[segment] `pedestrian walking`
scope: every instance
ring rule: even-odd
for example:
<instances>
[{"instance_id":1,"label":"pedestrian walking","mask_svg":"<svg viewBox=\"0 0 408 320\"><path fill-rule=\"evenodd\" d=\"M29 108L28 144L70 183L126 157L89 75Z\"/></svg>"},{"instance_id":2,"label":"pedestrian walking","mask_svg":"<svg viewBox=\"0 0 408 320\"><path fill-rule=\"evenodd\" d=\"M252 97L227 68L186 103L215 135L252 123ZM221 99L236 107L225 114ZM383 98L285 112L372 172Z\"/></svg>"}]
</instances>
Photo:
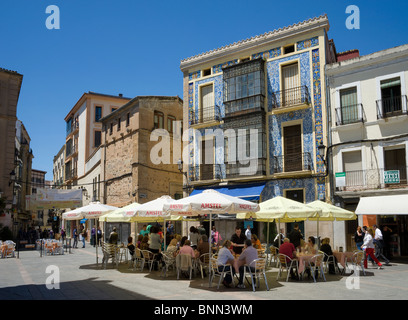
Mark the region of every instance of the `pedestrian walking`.
<instances>
[{"instance_id":1,"label":"pedestrian walking","mask_svg":"<svg viewBox=\"0 0 408 320\"><path fill-rule=\"evenodd\" d=\"M93 245L94 248L96 245L96 231L95 227L92 227L91 231L91 235L90 244Z\"/></svg>"},{"instance_id":2,"label":"pedestrian walking","mask_svg":"<svg viewBox=\"0 0 408 320\"><path fill-rule=\"evenodd\" d=\"M364 241L364 237L365 235L361 227L362 226L358 226L358 227L355 233L354 238L356 244L357 250L362 250L361 247Z\"/></svg>"},{"instance_id":3,"label":"pedestrian walking","mask_svg":"<svg viewBox=\"0 0 408 320\"><path fill-rule=\"evenodd\" d=\"M79 237L78 231L76 226L73 231L73 236L74 240L73 244L73 248L78 248L78 235Z\"/></svg>"},{"instance_id":4,"label":"pedestrian walking","mask_svg":"<svg viewBox=\"0 0 408 320\"><path fill-rule=\"evenodd\" d=\"M81 233L83 246L82 248L85 248L85 240L87 236L87 230L85 228L84 226Z\"/></svg>"},{"instance_id":5,"label":"pedestrian walking","mask_svg":"<svg viewBox=\"0 0 408 320\"><path fill-rule=\"evenodd\" d=\"M383 240L383 236L381 230L375 225L373 226L374 230L374 237L373 241L376 248L375 252L375 256L376 256L378 260L380 258L384 260L386 265L390 264L389 263L389 260L384 256L383 251L384 244Z\"/></svg>"},{"instance_id":6,"label":"pedestrian walking","mask_svg":"<svg viewBox=\"0 0 408 320\"><path fill-rule=\"evenodd\" d=\"M378 267L378 269L383 269L381 264L374 254L374 249L375 247L373 241L373 236L374 234L372 229L365 226L363 226L363 230L365 231L364 243L363 241L362 249L365 250L366 254L366 258L364 261L364 268L368 269L367 268L367 258L370 257L377 263Z\"/></svg>"},{"instance_id":7,"label":"pedestrian walking","mask_svg":"<svg viewBox=\"0 0 408 320\"><path fill-rule=\"evenodd\" d=\"M97 232L97 240L98 246L101 246L102 232L100 227L98 225Z\"/></svg>"}]
</instances>

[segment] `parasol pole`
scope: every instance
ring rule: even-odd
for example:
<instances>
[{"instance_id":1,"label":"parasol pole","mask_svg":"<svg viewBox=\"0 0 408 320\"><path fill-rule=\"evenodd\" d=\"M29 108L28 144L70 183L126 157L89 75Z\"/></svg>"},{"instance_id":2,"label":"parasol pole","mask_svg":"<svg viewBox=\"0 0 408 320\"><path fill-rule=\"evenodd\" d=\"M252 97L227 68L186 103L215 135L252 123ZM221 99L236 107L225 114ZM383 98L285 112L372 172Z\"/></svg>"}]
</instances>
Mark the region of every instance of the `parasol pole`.
<instances>
[{"instance_id":1,"label":"parasol pole","mask_svg":"<svg viewBox=\"0 0 408 320\"><path fill-rule=\"evenodd\" d=\"M211 268L211 262L212 258L211 249L211 239L212 221L212 213L210 213L210 217L209 232L209 239L208 237L209 245L209 270L208 268L209 274L208 273L209 279L209 288L211 285L211 276L210 272Z\"/></svg>"}]
</instances>

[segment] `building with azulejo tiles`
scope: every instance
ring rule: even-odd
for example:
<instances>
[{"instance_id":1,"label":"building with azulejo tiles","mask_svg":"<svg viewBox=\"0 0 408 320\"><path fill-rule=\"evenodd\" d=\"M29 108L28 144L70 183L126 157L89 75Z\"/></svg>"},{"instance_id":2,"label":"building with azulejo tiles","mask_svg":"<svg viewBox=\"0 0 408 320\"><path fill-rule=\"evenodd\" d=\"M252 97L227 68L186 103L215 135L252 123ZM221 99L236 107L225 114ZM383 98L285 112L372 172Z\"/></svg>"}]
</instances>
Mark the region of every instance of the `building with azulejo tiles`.
<instances>
[{"instance_id":1,"label":"building with azulejo tiles","mask_svg":"<svg viewBox=\"0 0 408 320\"><path fill-rule=\"evenodd\" d=\"M182 139L188 142L183 158L184 170L187 174L184 181L185 193L195 194L209 188L217 189L225 193L260 202L278 196L282 196L306 203L319 199L323 200L330 199L326 168L322 158L318 154L318 146L322 143L326 145L328 134L324 66L336 60L333 41L328 39L329 23L327 16L323 15L238 42L182 60L180 67L184 77L183 84L184 99L183 116L183 128L190 128L188 136ZM299 224L305 236L316 235L316 221L304 221ZM231 222L219 220L216 225L225 238L229 238L233 229ZM318 234L332 238L332 226L321 222ZM262 238L261 226L256 223L253 230ZM282 224L285 234L293 228L292 224Z\"/></svg>"}]
</instances>

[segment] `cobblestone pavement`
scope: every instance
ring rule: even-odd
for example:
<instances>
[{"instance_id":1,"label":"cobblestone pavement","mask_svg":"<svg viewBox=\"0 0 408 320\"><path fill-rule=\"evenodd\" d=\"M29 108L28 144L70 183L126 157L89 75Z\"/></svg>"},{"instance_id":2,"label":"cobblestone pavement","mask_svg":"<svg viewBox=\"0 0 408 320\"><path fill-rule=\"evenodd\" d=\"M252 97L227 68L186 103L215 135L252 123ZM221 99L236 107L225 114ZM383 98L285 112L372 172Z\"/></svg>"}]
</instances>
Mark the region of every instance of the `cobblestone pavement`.
<instances>
[{"instance_id":1,"label":"cobblestone pavement","mask_svg":"<svg viewBox=\"0 0 408 320\"><path fill-rule=\"evenodd\" d=\"M277 282L277 268L272 268L267 271L267 278L270 291L267 291L263 280L258 290L254 293L248 284L246 289L220 287L218 291L215 284L209 286L208 277L202 278L198 274L191 280L185 278L177 280L175 272L170 270L166 278L161 277L161 271L134 271L128 268L128 263L121 263L117 270L110 262L105 270L101 264L102 251L98 251L99 265L96 264L96 249L89 245L85 248L72 249L72 253L67 252L63 255L47 256L40 257L39 251L24 251L19 253L19 258L0 259L0 300L160 300L233 301L290 300L408 300L408 264L398 263L393 263L382 270L378 270L369 263L369 267L366 271L366 276L356 276L349 272L344 275L326 275L327 282L320 280L314 284L313 280L293 281L285 281L286 274Z\"/></svg>"}]
</instances>

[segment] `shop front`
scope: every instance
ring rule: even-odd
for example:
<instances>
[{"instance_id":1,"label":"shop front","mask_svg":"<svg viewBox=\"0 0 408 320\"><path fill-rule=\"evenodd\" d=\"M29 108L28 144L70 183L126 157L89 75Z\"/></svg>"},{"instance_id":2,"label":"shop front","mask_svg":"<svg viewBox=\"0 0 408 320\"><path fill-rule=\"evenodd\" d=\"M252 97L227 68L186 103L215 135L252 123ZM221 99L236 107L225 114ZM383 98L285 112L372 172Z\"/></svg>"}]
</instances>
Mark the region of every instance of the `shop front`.
<instances>
[{"instance_id":1,"label":"shop front","mask_svg":"<svg viewBox=\"0 0 408 320\"><path fill-rule=\"evenodd\" d=\"M389 256L389 258L408 258L408 194L404 194L400 195L393 195L369 197L362 197L359 202L355 213L361 217L359 220L363 225L371 227L376 224L379 227L383 234L385 249L384 247L385 254Z\"/></svg>"}]
</instances>

